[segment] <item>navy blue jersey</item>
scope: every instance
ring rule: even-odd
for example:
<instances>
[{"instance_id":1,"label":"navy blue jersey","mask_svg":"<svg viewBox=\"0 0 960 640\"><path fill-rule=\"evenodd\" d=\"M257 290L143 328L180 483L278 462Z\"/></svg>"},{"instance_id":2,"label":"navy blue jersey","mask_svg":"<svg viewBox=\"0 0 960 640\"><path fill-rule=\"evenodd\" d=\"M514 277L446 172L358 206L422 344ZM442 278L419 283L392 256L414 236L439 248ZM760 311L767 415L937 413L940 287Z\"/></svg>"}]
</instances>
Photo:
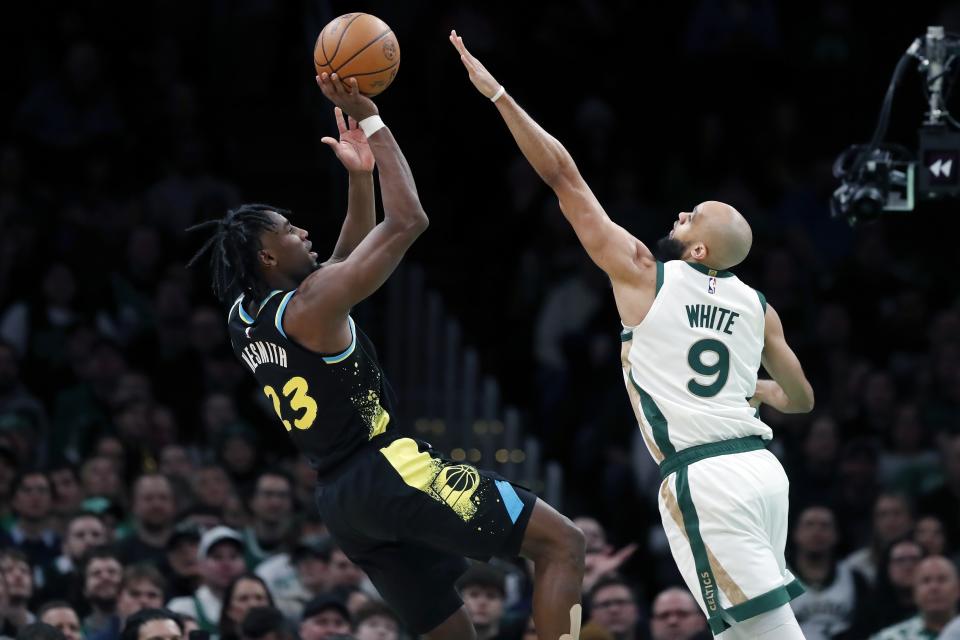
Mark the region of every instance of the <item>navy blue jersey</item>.
<instances>
[{"instance_id":1,"label":"navy blue jersey","mask_svg":"<svg viewBox=\"0 0 960 640\"><path fill-rule=\"evenodd\" d=\"M284 310L296 291L278 291L271 293L260 305L255 315L251 315L244 296L237 299L228 313L229 335L234 352L255 377L295 445L311 462L321 476L339 465L364 443L388 430L391 418L391 408L384 391L385 381L373 344L356 326L352 318L348 318L352 339L347 349L338 354L320 354L302 347L289 338L282 327Z\"/></svg>"}]
</instances>

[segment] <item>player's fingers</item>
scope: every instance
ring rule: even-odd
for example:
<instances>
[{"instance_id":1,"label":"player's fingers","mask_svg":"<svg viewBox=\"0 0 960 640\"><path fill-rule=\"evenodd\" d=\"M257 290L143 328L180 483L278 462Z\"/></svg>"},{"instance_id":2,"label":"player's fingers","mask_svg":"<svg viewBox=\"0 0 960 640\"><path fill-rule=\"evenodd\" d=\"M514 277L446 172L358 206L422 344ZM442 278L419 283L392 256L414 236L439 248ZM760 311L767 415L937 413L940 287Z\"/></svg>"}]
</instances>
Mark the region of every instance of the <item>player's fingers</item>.
<instances>
[{"instance_id":1,"label":"player's fingers","mask_svg":"<svg viewBox=\"0 0 960 640\"><path fill-rule=\"evenodd\" d=\"M356 120L352 117L348 115L347 122L348 120L348 127L350 130L354 130L358 128L358 124Z\"/></svg>"},{"instance_id":2,"label":"player's fingers","mask_svg":"<svg viewBox=\"0 0 960 640\"><path fill-rule=\"evenodd\" d=\"M336 73L330 74L330 82L333 92L337 95L343 92L342 85L339 77Z\"/></svg>"},{"instance_id":3,"label":"player's fingers","mask_svg":"<svg viewBox=\"0 0 960 640\"><path fill-rule=\"evenodd\" d=\"M458 41L458 37L455 30L452 30L449 39L452 44L461 54L463 53L460 42Z\"/></svg>"},{"instance_id":4,"label":"player's fingers","mask_svg":"<svg viewBox=\"0 0 960 640\"><path fill-rule=\"evenodd\" d=\"M356 78L351 77L346 80L346 83L348 87L348 91L350 95L355 95L359 93L358 82Z\"/></svg>"},{"instance_id":5,"label":"player's fingers","mask_svg":"<svg viewBox=\"0 0 960 640\"><path fill-rule=\"evenodd\" d=\"M341 107L334 107L335 118L337 125L339 133L344 133L347 129L344 119L344 115Z\"/></svg>"},{"instance_id":6,"label":"player's fingers","mask_svg":"<svg viewBox=\"0 0 960 640\"><path fill-rule=\"evenodd\" d=\"M469 51L463 42L463 38L458 36L458 40L460 47L461 52L470 60L473 62L476 62L476 60Z\"/></svg>"},{"instance_id":7,"label":"player's fingers","mask_svg":"<svg viewBox=\"0 0 960 640\"><path fill-rule=\"evenodd\" d=\"M326 136L321 138L321 142L333 148L336 148L339 142L332 137Z\"/></svg>"},{"instance_id":8,"label":"player's fingers","mask_svg":"<svg viewBox=\"0 0 960 640\"><path fill-rule=\"evenodd\" d=\"M470 55L463 41L462 37L456 34L455 30L451 32L451 41L454 45L457 50L463 55L470 57Z\"/></svg>"}]
</instances>

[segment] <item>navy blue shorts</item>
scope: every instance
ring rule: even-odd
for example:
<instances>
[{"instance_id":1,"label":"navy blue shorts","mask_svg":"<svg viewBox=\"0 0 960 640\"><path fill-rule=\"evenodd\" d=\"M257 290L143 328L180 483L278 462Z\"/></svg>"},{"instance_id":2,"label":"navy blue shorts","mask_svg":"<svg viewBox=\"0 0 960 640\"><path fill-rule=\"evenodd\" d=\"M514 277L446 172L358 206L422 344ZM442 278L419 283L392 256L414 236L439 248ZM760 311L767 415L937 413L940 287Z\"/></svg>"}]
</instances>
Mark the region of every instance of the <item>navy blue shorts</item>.
<instances>
[{"instance_id":1,"label":"navy blue shorts","mask_svg":"<svg viewBox=\"0 0 960 640\"><path fill-rule=\"evenodd\" d=\"M537 497L493 473L447 459L424 442L410 438L376 439L352 457L335 478L323 478L317 492L319 512L330 533L347 556L365 571L381 595L415 633L425 633L437 627L463 605L453 585L468 566L465 557L486 561L495 556L511 558L519 554L523 536Z\"/></svg>"}]
</instances>

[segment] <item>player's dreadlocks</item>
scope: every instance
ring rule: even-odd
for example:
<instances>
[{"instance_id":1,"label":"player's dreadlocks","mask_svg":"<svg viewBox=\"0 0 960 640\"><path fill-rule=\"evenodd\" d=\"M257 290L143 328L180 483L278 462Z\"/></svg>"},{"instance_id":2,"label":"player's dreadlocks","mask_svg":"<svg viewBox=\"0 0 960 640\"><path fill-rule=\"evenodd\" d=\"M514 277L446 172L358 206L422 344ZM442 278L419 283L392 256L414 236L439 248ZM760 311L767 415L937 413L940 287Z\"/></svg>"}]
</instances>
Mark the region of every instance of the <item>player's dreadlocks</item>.
<instances>
[{"instance_id":1,"label":"player's dreadlocks","mask_svg":"<svg viewBox=\"0 0 960 640\"><path fill-rule=\"evenodd\" d=\"M206 253L210 252L211 283L214 294L226 305L241 294L258 301L263 299L268 293L268 287L262 279L258 268L257 255L262 248L260 237L261 231L273 229L274 224L267 212L273 211L289 218L290 211L265 204L246 204L228 211L224 218L205 221L191 227L186 231L214 229L214 233L186 265L189 269Z\"/></svg>"}]
</instances>

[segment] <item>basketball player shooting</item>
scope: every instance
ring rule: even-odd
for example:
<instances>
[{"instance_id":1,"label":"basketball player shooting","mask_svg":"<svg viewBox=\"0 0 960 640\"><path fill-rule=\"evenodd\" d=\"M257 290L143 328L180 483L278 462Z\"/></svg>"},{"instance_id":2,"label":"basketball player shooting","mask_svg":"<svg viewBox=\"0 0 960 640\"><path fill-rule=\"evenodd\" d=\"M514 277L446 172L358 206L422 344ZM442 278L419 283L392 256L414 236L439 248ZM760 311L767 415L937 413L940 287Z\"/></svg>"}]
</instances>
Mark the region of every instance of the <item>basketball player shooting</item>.
<instances>
[{"instance_id":1,"label":"basketball player shooting","mask_svg":"<svg viewBox=\"0 0 960 640\"><path fill-rule=\"evenodd\" d=\"M200 226L214 232L191 262L210 251L213 290L227 306L230 338L236 355L255 377L292 440L318 470L318 509L332 536L350 559L365 570L377 589L410 629L431 639L469 639L477 636L453 584L467 567L465 556L485 561L494 556L526 556L535 564L534 616L542 637L554 640L569 630L570 611L579 600L584 554L584 537L572 522L522 488L470 465L451 462L425 442L399 436L374 345L350 316L351 309L381 287L428 224L408 165L390 130L384 124L374 103L360 93L352 77L345 86L336 75L316 78L323 94L335 104L340 139L324 138L350 173L348 211L330 260L320 263L306 229L294 225L290 211L267 205L244 205ZM385 218L376 224L372 175L377 164Z\"/></svg>"},{"instance_id":2,"label":"basketball player shooting","mask_svg":"<svg viewBox=\"0 0 960 640\"><path fill-rule=\"evenodd\" d=\"M460 37L453 31L450 37L476 89L494 103L526 159L558 197L561 210L594 263L609 276L623 326L621 356L625 384L644 439L662 474L658 506L674 559L707 618L712 632L725 638L756 638L787 640L804 638L787 602L804 591L785 566L784 551L788 527L788 480L778 460L764 448L773 431L758 418L761 402L785 413L810 412L814 403L813 392L792 349L786 343L780 318L763 296L728 271L746 258L753 240L749 224L732 206L719 202L704 202L678 216L669 235L658 244L665 262L657 260L647 246L611 220L584 181L568 151L526 114L480 62L469 53ZM757 380L761 362L773 380Z\"/></svg>"}]
</instances>

